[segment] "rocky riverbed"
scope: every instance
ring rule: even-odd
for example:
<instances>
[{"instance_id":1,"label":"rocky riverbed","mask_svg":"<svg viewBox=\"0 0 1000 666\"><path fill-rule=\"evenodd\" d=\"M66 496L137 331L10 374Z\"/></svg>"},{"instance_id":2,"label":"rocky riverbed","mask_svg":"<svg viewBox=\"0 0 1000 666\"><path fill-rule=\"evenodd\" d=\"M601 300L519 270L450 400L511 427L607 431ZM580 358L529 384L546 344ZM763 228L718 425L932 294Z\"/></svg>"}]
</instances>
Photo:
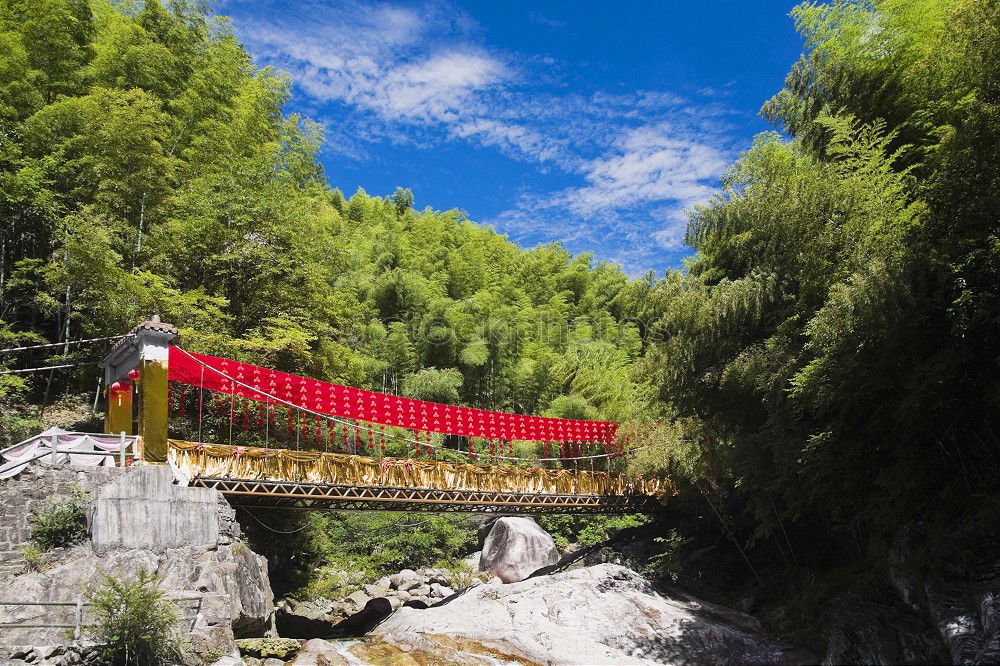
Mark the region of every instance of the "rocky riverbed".
<instances>
[{"instance_id":1,"label":"rocky riverbed","mask_svg":"<svg viewBox=\"0 0 1000 666\"><path fill-rule=\"evenodd\" d=\"M357 607L354 615L334 623L326 603L311 602L321 615L297 618L303 622L294 628L303 634L317 635L283 656L292 664L422 663L547 664L761 663L784 664L813 662L815 657L768 637L754 618L734 610L709 604L677 592L659 589L634 571L620 565L604 563L538 576L560 560L552 538L529 518L503 518L485 523L479 538L483 551L470 558L479 572L463 585L455 584L454 572L430 569L406 570L371 583L348 601ZM258 652L243 656L249 666L265 666L265 656ZM364 640L342 641L334 638L364 633ZM288 606L304 611L311 607L300 604ZM279 633L291 617L278 622Z\"/></svg>"},{"instance_id":2,"label":"rocky riverbed","mask_svg":"<svg viewBox=\"0 0 1000 666\"><path fill-rule=\"evenodd\" d=\"M812 662L814 657L769 638L754 618L733 610L674 593L659 591L638 573L618 565L602 564L508 584L496 582L470 589L434 607L419 611L404 607L374 629L374 635L396 643L438 631L454 638L489 644L532 662L551 664L758 663L784 664Z\"/></svg>"},{"instance_id":3,"label":"rocky riverbed","mask_svg":"<svg viewBox=\"0 0 1000 666\"><path fill-rule=\"evenodd\" d=\"M363 640L307 640L280 655L291 665L321 664L673 664L677 663L794 664L816 662L816 657L768 637L754 617L683 595L659 590L636 572L616 564L602 564L506 584L499 579L464 589L430 607L403 606L377 620ZM244 661L250 666L277 666L278 661L267 662L262 651L245 651Z\"/></svg>"},{"instance_id":4,"label":"rocky riverbed","mask_svg":"<svg viewBox=\"0 0 1000 666\"><path fill-rule=\"evenodd\" d=\"M374 600L385 600L383 606L393 612L405 605L418 608L426 608L455 593L455 589L480 584L490 579L489 575L471 571L462 573L445 569L423 568L417 570L405 569L391 576L385 576L338 600L322 599L307 600L283 599L278 602L275 611L275 623L278 634L285 637L301 638L324 637L331 635L344 635L356 633L349 620L359 614Z\"/></svg>"},{"instance_id":5,"label":"rocky riverbed","mask_svg":"<svg viewBox=\"0 0 1000 666\"><path fill-rule=\"evenodd\" d=\"M16 554L32 508L79 485L92 494L88 541L53 553L41 570L27 571L11 560L0 571L0 598L7 600L76 602L108 572L127 578L142 569L158 573L182 612L187 665L252 666L359 664L468 664L841 663L996 663L1000 650L1000 557L995 556L998 534L986 534L968 549L974 555L937 572L910 567L922 545L917 535L903 533L891 556L887 601L883 606L846 597L830 600L824 622L827 650L822 658L785 644L767 633L753 617L652 583L635 571L646 559L644 539L633 536L561 558L552 538L531 519L508 517L483 521L477 553L470 555L464 568L406 569L373 581L356 580L356 591L342 599L273 602L268 574L270 564L245 544L233 510L215 491L177 487L165 468L139 468L89 473L70 469L33 471L7 483L0 492L7 527L8 552ZM8 628L0 639L0 664L97 664L91 643L70 640L63 628ZM0 622L42 623L53 607L23 605L0 607Z\"/></svg>"}]
</instances>

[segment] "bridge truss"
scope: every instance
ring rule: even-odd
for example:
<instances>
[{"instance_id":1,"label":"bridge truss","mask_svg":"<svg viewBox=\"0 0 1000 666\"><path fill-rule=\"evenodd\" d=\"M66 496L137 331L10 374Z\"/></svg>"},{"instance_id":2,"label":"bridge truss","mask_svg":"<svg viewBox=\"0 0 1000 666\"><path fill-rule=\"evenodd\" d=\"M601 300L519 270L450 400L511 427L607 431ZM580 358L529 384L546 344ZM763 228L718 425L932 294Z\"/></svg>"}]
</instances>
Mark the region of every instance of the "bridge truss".
<instances>
[{"instance_id":1,"label":"bridge truss","mask_svg":"<svg viewBox=\"0 0 1000 666\"><path fill-rule=\"evenodd\" d=\"M542 514L546 513L585 514L636 512L652 513L664 511L664 504L651 496L558 494L468 490L451 490L348 485L220 478L216 477L195 477L190 485L218 490L235 506L270 508L348 510L387 510L466 513Z\"/></svg>"}]
</instances>

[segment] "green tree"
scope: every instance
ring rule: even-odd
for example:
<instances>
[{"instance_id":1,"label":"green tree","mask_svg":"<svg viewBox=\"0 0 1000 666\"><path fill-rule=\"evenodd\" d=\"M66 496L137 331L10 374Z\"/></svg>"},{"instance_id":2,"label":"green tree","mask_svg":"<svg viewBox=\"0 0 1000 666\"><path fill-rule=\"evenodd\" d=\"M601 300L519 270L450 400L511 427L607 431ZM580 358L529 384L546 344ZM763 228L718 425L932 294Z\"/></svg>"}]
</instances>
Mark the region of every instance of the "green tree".
<instances>
[{"instance_id":1,"label":"green tree","mask_svg":"<svg viewBox=\"0 0 1000 666\"><path fill-rule=\"evenodd\" d=\"M392 197L392 201L396 211L397 217L401 217L409 210L413 208L414 200L413 194L411 190L407 188L397 187Z\"/></svg>"},{"instance_id":2,"label":"green tree","mask_svg":"<svg viewBox=\"0 0 1000 666\"><path fill-rule=\"evenodd\" d=\"M134 580L121 580L118 575L104 574L101 585L91 592L89 600L95 615L92 631L102 657L113 666L153 665L175 663L181 655L173 625L177 620L177 613L171 602L167 600L161 586L161 579L141 569Z\"/></svg>"}]
</instances>

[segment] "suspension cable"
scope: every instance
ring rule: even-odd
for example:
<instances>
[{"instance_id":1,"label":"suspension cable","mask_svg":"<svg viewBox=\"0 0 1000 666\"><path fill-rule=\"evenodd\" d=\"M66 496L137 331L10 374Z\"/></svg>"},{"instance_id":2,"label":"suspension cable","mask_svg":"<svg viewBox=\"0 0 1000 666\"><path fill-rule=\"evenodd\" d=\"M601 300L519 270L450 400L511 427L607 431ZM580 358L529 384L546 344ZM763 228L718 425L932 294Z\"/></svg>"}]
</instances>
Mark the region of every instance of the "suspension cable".
<instances>
[{"instance_id":1,"label":"suspension cable","mask_svg":"<svg viewBox=\"0 0 1000 666\"><path fill-rule=\"evenodd\" d=\"M50 370L71 368L74 367L86 365L95 365L95 363L74 363L72 364L68 364L21 369L6 370L0 371L0 375L29 373Z\"/></svg>"},{"instance_id":2,"label":"suspension cable","mask_svg":"<svg viewBox=\"0 0 1000 666\"><path fill-rule=\"evenodd\" d=\"M127 335L118 335L116 336L111 336L71 341L60 342L18 347L0 349L0 353L8 353L39 349L58 347L62 347L68 345L82 344L120 339Z\"/></svg>"},{"instance_id":3,"label":"suspension cable","mask_svg":"<svg viewBox=\"0 0 1000 666\"><path fill-rule=\"evenodd\" d=\"M288 531L278 530L267 525L258 518L250 511L246 508L241 506L237 506L264 528L276 534L294 534L303 530L310 526L308 522L304 525L294 530Z\"/></svg>"},{"instance_id":4,"label":"suspension cable","mask_svg":"<svg viewBox=\"0 0 1000 666\"><path fill-rule=\"evenodd\" d=\"M320 413L268 393L262 389L251 386L205 363L194 355L175 345L174 348L203 367L225 378L234 384L240 386L275 402L311 415L348 426L358 430L366 431L372 436L378 434L377 430L364 426L358 425L332 415ZM560 461L614 458L632 454L649 447L645 445L631 448L625 451L587 456L536 458L529 458L510 456L497 456L497 458L510 461L527 462ZM408 437L389 434L390 438L416 445L439 449L447 448L433 444L419 442ZM475 457L475 453L456 449L454 452L467 456Z\"/></svg>"}]
</instances>

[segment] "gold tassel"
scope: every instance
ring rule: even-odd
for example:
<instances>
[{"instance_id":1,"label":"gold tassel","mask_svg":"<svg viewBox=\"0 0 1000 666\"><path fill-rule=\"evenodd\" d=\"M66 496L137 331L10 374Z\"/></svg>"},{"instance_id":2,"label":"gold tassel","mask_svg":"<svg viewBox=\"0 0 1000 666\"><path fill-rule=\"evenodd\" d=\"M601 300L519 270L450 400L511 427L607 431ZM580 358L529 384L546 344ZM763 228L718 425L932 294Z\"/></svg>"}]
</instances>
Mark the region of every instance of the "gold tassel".
<instances>
[{"instance_id":1,"label":"gold tassel","mask_svg":"<svg viewBox=\"0 0 1000 666\"><path fill-rule=\"evenodd\" d=\"M200 444L178 440L168 440L169 459L189 478L200 476L236 479L319 483L347 485L541 494L614 495L645 495L663 499L678 493L669 479L627 478L624 474L599 471L533 468L465 463L455 463L388 458L378 459L356 455Z\"/></svg>"}]
</instances>

